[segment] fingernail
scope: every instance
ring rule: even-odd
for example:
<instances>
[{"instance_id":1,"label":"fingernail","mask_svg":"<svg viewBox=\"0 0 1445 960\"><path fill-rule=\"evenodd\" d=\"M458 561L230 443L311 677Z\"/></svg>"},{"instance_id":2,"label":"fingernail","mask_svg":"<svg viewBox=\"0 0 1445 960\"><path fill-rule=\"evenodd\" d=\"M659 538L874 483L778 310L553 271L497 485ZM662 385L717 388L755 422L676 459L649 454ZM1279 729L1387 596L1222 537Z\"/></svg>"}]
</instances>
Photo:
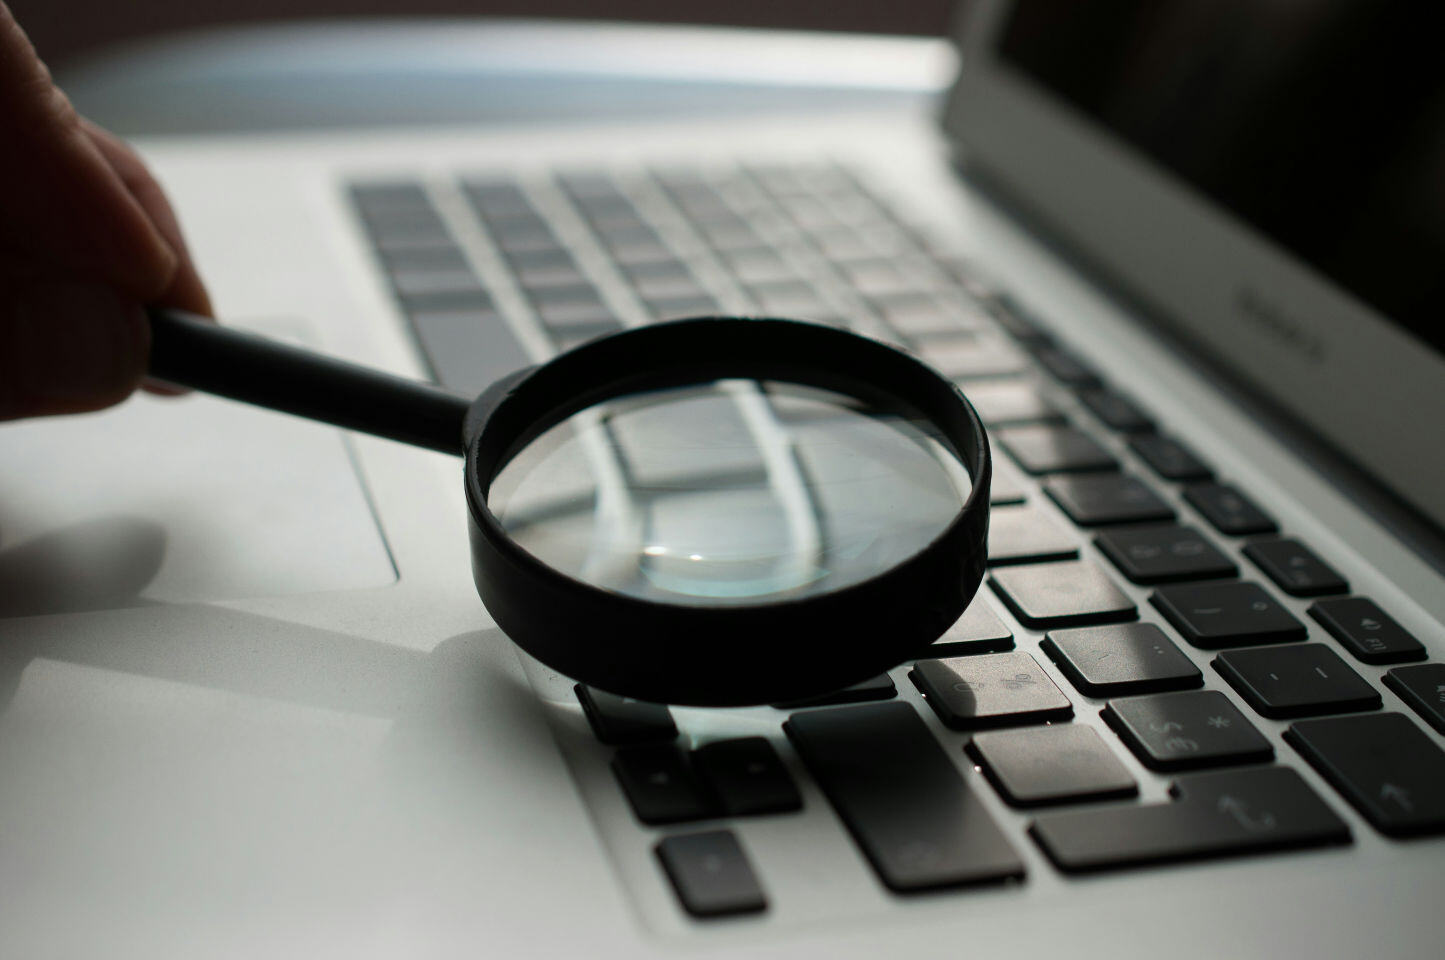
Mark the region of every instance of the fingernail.
<instances>
[{"instance_id":1,"label":"fingernail","mask_svg":"<svg viewBox=\"0 0 1445 960\"><path fill-rule=\"evenodd\" d=\"M148 331L142 309L101 285L79 283L42 285L21 291L13 308L12 363L19 381L19 393L36 401L80 408L107 404L123 398L139 383L147 365Z\"/></svg>"}]
</instances>

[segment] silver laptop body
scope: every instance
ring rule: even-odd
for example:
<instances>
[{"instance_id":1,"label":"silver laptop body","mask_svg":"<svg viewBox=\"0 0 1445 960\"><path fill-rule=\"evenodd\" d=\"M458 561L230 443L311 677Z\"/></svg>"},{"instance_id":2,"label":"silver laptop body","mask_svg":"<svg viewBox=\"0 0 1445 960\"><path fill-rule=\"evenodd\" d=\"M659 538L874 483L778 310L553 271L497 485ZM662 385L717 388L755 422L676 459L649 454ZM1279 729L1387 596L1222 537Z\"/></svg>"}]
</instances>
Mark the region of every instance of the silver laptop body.
<instances>
[{"instance_id":1,"label":"silver laptop body","mask_svg":"<svg viewBox=\"0 0 1445 960\"><path fill-rule=\"evenodd\" d=\"M1150 606L1154 587L1132 583L996 443L1011 480L1175 643L1348 829L1348 843L1079 874L1062 870L1028 830L1047 811L1010 806L899 666L891 679L1020 860L1023 880L904 893L888 890L783 729L784 709L672 710L682 749L739 737L766 737L803 797L801 811L650 826L639 822L568 680L521 656L487 618L471 582L459 461L198 395L173 401L140 396L107 413L0 427L0 955L19 958L116 956L715 957L1430 957L1442 954L1445 839L1387 837L1283 737L1292 720L1264 717ZM1340 574L1422 644L1429 663L1445 659L1445 578L1419 548L1442 527L1442 355L1068 109L1000 51L1015 5L984 3L957 27L965 67L942 124L893 113L716 121L173 138L141 144L178 207L224 320L400 374L428 379L438 368L406 322L355 202L354 186L417 184L496 303L498 347L539 362L559 348L469 195L468 183L506 179L520 187L624 326L649 321L647 306L600 242L566 177L605 172L688 261L724 310L747 312L751 301L665 185L671 173L765 182L769 171L841 170L906 227L906 262L960 303L1007 305L1136 403ZM1240 552L1247 539L1217 533L1190 503L992 318L975 333L1030 364L1021 374L1214 543L1368 683L1438 751L1445 738L1383 677L1398 665L1361 662ZM767 900L764 911L707 919L689 913L655 851L662 839L716 828L732 832ZM1081 694L994 589L978 596L1072 704L1074 724L1093 728L1138 785L1137 798L1062 805L1058 810L1169 803L1174 773L1151 770L1100 716L1109 698ZM837 311L862 310L855 288L830 285L824 298Z\"/></svg>"}]
</instances>

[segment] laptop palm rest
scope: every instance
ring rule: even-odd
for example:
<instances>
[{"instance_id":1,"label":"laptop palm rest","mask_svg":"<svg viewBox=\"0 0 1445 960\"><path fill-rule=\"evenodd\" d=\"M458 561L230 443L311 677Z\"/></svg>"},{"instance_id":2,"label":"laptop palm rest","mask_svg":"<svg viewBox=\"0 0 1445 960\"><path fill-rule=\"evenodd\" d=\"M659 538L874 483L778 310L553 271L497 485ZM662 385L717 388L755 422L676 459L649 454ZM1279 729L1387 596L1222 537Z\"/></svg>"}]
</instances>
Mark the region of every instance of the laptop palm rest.
<instances>
[{"instance_id":1,"label":"laptop palm rest","mask_svg":"<svg viewBox=\"0 0 1445 960\"><path fill-rule=\"evenodd\" d=\"M209 601L387 586L397 574L343 435L332 428L195 393L178 399L138 395L117 408L83 416L40 419L0 427L0 618L166 603Z\"/></svg>"}]
</instances>

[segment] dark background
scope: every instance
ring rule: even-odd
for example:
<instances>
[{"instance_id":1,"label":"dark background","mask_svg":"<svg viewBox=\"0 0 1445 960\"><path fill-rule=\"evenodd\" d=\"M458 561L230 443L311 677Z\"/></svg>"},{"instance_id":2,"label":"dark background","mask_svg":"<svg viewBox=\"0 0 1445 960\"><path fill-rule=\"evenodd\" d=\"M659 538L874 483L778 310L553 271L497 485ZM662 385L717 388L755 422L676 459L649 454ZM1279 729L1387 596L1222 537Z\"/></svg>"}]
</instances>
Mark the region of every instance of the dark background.
<instances>
[{"instance_id":1,"label":"dark background","mask_svg":"<svg viewBox=\"0 0 1445 960\"><path fill-rule=\"evenodd\" d=\"M247 23L335 17L422 17L491 16L598 19L749 26L942 36L949 22L950 0L725 0L6 0L45 60L56 66L114 42L175 31Z\"/></svg>"}]
</instances>

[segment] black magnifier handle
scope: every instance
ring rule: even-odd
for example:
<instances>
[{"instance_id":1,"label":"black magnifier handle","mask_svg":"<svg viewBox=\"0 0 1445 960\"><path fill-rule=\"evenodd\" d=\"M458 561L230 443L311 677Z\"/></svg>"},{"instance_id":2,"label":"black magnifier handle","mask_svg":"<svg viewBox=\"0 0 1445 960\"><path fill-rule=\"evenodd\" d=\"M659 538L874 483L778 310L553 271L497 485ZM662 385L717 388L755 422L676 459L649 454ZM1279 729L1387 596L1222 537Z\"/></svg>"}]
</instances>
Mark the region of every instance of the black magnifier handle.
<instances>
[{"instance_id":1,"label":"black magnifier handle","mask_svg":"<svg viewBox=\"0 0 1445 960\"><path fill-rule=\"evenodd\" d=\"M149 373L166 382L442 452L457 454L463 453L463 422L471 401L428 385L391 375L210 322L179 310L153 308L149 312L152 335Z\"/></svg>"}]
</instances>

